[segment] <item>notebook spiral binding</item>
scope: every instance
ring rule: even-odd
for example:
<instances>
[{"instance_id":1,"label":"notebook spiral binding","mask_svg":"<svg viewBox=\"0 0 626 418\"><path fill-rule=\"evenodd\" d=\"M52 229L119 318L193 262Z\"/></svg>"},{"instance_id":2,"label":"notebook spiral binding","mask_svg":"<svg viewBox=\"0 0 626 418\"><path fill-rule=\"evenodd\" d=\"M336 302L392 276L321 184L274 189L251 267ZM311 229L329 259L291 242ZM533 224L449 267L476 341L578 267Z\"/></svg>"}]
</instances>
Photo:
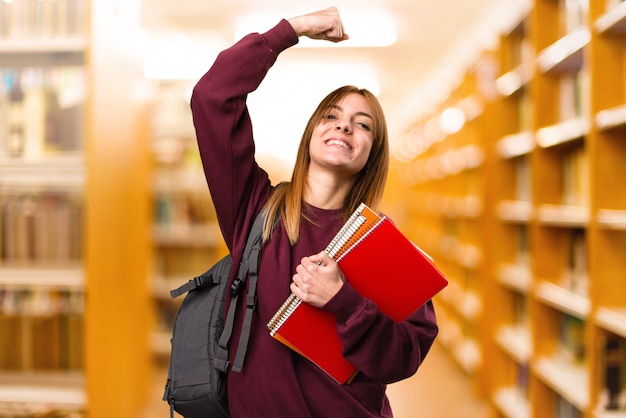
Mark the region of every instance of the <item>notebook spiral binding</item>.
<instances>
[{"instance_id":1,"label":"notebook spiral binding","mask_svg":"<svg viewBox=\"0 0 626 418\"><path fill-rule=\"evenodd\" d=\"M346 234L349 228L354 225L355 221L356 221L363 216L361 214L365 206L362 202L359 206L342 227L338 232L333 239L326 248L326 252L332 257L334 257L335 253L338 252L343 244L339 245L339 241L343 239L345 244Z\"/></svg>"},{"instance_id":2,"label":"notebook spiral binding","mask_svg":"<svg viewBox=\"0 0 626 418\"><path fill-rule=\"evenodd\" d=\"M291 294L287 300L283 304L268 323L267 327L270 331L270 335L273 336L277 333L280 328L289 317L297 308L302 302L298 297L293 294Z\"/></svg>"}]
</instances>

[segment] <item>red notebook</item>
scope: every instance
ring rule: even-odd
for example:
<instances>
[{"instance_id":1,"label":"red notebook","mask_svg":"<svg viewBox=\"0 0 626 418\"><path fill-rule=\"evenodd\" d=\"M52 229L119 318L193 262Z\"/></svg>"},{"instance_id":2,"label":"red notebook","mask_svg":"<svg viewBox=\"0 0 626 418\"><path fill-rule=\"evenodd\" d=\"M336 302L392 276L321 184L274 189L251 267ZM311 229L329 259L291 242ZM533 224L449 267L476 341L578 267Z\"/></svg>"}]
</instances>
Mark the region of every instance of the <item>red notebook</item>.
<instances>
[{"instance_id":1,"label":"red notebook","mask_svg":"<svg viewBox=\"0 0 626 418\"><path fill-rule=\"evenodd\" d=\"M448 282L429 257L403 235L387 217L380 216L362 204L335 237L326 250L339 265L346 278L359 294L375 302L381 311L396 321L402 321L444 288ZM272 336L313 362L341 384L350 382L357 372L356 368L342 356L342 345L337 332L333 314L304 303L292 294L277 312L267 326Z\"/></svg>"}]
</instances>

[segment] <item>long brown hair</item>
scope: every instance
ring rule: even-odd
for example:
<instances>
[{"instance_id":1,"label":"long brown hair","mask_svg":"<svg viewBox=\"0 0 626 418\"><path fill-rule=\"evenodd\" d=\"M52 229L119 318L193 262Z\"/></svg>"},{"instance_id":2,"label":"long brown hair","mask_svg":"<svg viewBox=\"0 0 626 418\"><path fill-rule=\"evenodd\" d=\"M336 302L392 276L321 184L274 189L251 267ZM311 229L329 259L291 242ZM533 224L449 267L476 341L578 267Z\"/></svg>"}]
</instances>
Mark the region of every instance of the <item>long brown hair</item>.
<instances>
[{"instance_id":1,"label":"long brown hair","mask_svg":"<svg viewBox=\"0 0 626 418\"><path fill-rule=\"evenodd\" d=\"M373 135L373 142L368 161L360 172L344 203L344 216L346 220L362 202L376 211L381 201L388 172L389 160L388 132L384 113L378 99L370 91L352 86L344 86L333 91L322 100L307 123L301 139L295 163L291 181L278 184L274 189L265 206L265 222L263 238L265 242L270 238L274 219L279 213L292 245L298 240L302 211L303 199L310 162L309 147L314 130L328 112L330 108L340 102L343 98L352 93L360 94L366 99L372 111L373 123L372 131Z\"/></svg>"}]
</instances>

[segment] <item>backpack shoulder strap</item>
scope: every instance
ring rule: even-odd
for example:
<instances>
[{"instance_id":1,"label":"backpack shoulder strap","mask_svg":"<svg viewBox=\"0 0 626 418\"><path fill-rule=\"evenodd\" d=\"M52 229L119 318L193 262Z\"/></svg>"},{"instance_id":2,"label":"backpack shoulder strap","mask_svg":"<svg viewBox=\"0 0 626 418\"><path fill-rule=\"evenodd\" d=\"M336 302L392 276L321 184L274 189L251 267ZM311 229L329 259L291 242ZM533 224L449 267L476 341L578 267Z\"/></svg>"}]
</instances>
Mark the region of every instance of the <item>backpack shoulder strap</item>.
<instances>
[{"instance_id":1,"label":"backpack shoulder strap","mask_svg":"<svg viewBox=\"0 0 626 418\"><path fill-rule=\"evenodd\" d=\"M238 298L249 274L250 276L250 282L246 302L247 307L242 330L234 364L232 370L237 372L241 371L246 352L251 328L252 314L256 306L256 290L258 275L258 267L262 242L262 236L264 219L262 210L256 217L251 229L243 254L242 260L239 266L238 273L230 288L230 295L231 299L229 308L225 318L224 328L218 343L218 358L215 363L215 367L220 371L227 372L230 364L228 357L228 344L232 335L237 305Z\"/></svg>"}]
</instances>

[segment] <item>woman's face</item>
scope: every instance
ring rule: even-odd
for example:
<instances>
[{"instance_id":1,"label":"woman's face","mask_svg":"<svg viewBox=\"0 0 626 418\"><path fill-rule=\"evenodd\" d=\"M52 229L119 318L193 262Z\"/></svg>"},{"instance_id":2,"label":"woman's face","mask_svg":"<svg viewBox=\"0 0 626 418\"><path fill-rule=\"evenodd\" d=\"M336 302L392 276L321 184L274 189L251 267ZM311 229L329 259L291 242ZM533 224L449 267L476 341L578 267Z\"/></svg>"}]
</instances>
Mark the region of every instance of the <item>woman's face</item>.
<instances>
[{"instance_id":1,"label":"woman's face","mask_svg":"<svg viewBox=\"0 0 626 418\"><path fill-rule=\"evenodd\" d=\"M347 175L355 175L364 167L368 159L373 142L373 123L372 112L367 100L362 95L355 93L350 93L343 98L330 109L314 129L309 147L311 161L309 169L323 168L335 170Z\"/></svg>"}]
</instances>

